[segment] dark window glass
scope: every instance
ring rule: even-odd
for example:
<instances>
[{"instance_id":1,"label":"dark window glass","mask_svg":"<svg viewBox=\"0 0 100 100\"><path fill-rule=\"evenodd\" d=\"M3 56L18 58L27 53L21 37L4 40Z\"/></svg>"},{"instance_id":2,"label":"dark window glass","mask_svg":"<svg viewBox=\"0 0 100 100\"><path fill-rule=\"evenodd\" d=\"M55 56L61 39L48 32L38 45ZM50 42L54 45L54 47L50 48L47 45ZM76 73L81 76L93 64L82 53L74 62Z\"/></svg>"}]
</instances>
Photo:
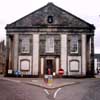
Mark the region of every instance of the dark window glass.
<instances>
[{"instance_id":1,"label":"dark window glass","mask_svg":"<svg viewBox=\"0 0 100 100\"><path fill-rule=\"evenodd\" d=\"M47 18L48 23L53 23L53 16L48 16L48 20Z\"/></svg>"},{"instance_id":2,"label":"dark window glass","mask_svg":"<svg viewBox=\"0 0 100 100\"><path fill-rule=\"evenodd\" d=\"M78 36L77 35L73 35L72 37L71 35L70 47L70 52L73 53L78 53Z\"/></svg>"},{"instance_id":3,"label":"dark window glass","mask_svg":"<svg viewBox=\"0 0 100 100\"><path fill-rule=\"evenodd\" d=\"M30 42L31 36L29 35L20 35L19 40L19 52L25 54L23 53L29 54L30 53L30 49L31 41Z\"/></svg>"}]
</instances>

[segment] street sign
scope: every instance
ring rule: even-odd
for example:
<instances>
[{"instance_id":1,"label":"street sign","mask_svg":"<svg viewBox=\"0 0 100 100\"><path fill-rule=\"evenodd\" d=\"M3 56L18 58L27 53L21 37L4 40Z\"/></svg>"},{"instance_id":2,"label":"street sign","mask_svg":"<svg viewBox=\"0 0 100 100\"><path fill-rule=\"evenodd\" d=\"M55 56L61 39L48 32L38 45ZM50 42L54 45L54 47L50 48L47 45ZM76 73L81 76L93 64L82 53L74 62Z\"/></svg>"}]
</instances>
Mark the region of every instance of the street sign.
<instances>
[{"instance_id":1,"label":"street sign","mask_svg":"<svg viewBox=\"0 0 100 100\"><path fill-rule=\"evenodd\" d=\"M10 69L8 70L8 74L12 74L13 71Z\"/></svg>"},{"instance_id":2,"label":"street sign","mask_svg":"<svg viewBox=\"0 0 100 100\"><path fill-rule=\"evenodd\" d=\"M21 75L21 72L17 70L16 71L15 73L17 77L18 76Z\"/></svg>"},{"instance_id":3,"label":"street sign","mask_svg":"<svg viewBox=\"0 0 100 100\"><path fill-rule=\"evenodd\" d=\"M59 75L63 75L64 73L64 71L61 67L59 70Z\"/></svg>"}]
</instances>

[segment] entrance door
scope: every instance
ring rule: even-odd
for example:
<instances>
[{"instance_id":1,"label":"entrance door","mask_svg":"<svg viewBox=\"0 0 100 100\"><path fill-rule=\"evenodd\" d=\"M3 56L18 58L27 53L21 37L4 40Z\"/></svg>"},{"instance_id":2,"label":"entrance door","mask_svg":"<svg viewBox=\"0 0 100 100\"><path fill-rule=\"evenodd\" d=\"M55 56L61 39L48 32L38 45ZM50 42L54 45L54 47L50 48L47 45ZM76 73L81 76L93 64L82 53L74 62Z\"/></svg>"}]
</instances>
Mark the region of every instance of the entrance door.
<instances>
[{"instance_id":1,"label":"entrance door","mask_svg":"<svg viewBox=\"0 0 100 100\"><path fill-rule=\"evenodd\" d=\"M45 74L48 74L48 67L51 71L51 75L53 72L54 63L53 65L54 61L51 59L47 59L46 61L45 68Z\"/></svg>"}]
</instances>

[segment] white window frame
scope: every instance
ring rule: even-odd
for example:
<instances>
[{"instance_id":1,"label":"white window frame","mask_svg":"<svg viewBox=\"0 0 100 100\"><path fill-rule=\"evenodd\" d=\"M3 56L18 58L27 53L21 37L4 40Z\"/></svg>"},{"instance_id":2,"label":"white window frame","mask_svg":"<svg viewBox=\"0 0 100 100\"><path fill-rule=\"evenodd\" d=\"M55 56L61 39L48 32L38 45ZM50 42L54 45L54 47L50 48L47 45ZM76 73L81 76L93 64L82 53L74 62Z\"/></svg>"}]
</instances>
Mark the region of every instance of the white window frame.
<instances>
[{"instance_id":1,"label":"white window frame","mask_svg":"<svg viewBox=\"0 0 100 100\"><path fill-rule=\"evenodd\" d=\"M18 49L20 49L20 53L27 54L31 53L30 52L30 36L26 35L28 36L21 35L20 41L21 39L19 46L20 44L20 48ZM23 50L24 49L26 50Z\"/></svg>"},{"instance_id":2,"label":"white window frame","mask_svg":"<svg viewBox=\"0 0 100 100\"><path fill-rule=\"evenodd\" d=\"M54 37L52 36L48 36L46 37L45 48L45 52L48 53L54 53Z\"/></svg>"},{"instance_id":3,"label":"white window frame","mask_svg":"<svg viewBox=\"0 0 100 100\"><path fill-rule=\"evenodd\" d=\"M70 45L70 52L71 54L76 53L80 52L79 51L79 46L78 35L73 35L71 36ZM75 50L72 51L73 48L74 50L75 44L77 49L74 51ZM72 46L73 46L73 47L72 48Z\"/></svg>"}]
</instances>

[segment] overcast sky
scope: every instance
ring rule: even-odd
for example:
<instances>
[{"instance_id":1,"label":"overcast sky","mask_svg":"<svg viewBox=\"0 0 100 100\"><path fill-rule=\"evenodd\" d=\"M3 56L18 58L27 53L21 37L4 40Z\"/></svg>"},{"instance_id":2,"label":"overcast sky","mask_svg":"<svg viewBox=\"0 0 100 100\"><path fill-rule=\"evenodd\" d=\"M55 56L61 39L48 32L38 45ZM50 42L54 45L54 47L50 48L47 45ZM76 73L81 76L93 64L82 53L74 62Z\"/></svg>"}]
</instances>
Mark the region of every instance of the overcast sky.
<instances>
[{"instance_id":1,"label":"overcast sky","mask_svg":"<svg viewBox=\"0 0 100 100\"><path fill-rule=\"evenodd\" d=\"M30 13L42 7L48 3L48 2L52 2L56 5L75 15L88 22L91 24L94 24L95 28L96 26L95 35L95 51L96 53L100 53L100 38L99 40L100 36L100 0L0 0L0 41L5 40L6 38L6 33L5 28L6 24L9 24Z\"/></svg>"}]
</instances>

